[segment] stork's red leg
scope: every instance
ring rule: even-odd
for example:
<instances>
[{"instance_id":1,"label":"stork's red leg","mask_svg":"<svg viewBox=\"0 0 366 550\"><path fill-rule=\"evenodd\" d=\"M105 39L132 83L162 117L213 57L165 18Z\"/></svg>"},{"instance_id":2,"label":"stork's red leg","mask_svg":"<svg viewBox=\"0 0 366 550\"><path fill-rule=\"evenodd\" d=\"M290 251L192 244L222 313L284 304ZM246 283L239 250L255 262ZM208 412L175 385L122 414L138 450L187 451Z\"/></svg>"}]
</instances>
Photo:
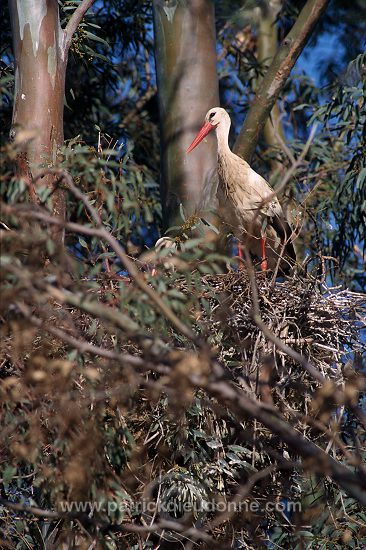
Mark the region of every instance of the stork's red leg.
<instances>
[{"instance_id":1,"label":"stork's red leg","mask_svg":"<svg viewBox=\"0 0 366 550\"><path fill-rule=\"evenodd\" d=\"M242 247L240 241L238 241L238 258L239 256L240 260L243 260L243 256Z\"/></svg>"},{"instance_id":2,"label":"stork's red leg","mask_svg":"<svg viewBox=\"0 0 366 550\"><path fill-rule=\"evenodd\" d=\"M262 253L261 270L264 271L268 270L267 269L267 259L265 247L265 239L263 238L261 239Z\"/></svg>"}]
</instances>

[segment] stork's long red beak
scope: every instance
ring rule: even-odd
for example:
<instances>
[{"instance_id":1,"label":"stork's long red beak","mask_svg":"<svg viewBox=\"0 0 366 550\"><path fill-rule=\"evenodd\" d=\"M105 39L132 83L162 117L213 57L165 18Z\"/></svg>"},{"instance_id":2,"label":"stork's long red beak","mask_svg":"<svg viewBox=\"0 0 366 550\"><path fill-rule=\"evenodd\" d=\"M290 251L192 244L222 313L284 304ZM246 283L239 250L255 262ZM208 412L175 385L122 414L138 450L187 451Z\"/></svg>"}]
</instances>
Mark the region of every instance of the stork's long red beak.
<instances>
[{"instance_id":1,"label":"stork's long red beak","mask_svg":"<svg viewBox=\"0 0 366 550\"><path fill-rule=\"evenodd\" d=\"M216 127L209 122L205 122L201 129L199 131L197 135L187 150L187 153L190 153L204 138L205 137Z\"/></svg>"}]
</instances>

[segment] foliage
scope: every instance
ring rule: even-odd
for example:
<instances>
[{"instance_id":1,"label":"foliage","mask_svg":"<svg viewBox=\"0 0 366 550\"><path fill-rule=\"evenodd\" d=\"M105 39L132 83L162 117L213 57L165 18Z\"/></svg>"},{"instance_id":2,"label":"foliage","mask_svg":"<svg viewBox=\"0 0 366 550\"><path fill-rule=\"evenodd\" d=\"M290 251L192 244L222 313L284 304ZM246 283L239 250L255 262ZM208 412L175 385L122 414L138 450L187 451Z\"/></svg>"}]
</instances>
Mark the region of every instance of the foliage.
<instances>
[{"instance_id":1,"label":"foliage","mask_svg":"<svg viewBox=\"0 0 366 550\"><path fill-rule=\"evenodd\" d=\"M222 275L222 267L231 260L215 253L205 237L193 238L182 230L183 249L168 257L165 250L136 257L140 275L182 321L192 327L201 340L193 343L165 318L134 277L123 276L115 250L98 235L82 236L83 229L93 232L94 220L69 187L72 225L67 229L68 250L54 249L48 231L49 188L37 188L42 203L35 207L24 203L24 190L8 171L2 176L9 190L3 213L2 295L4 312L2 328L2 438L9 440L2 452L2 502L22 502L35 508L35 516L23 516L7 505L0 509L5 540L25 549L29 545L69 547L77 541L103 548L117 548L156 545L160 535L163 541L202 538L217 514L211 507L231 499L246 487L254 474L259 476L251 495L245 493L246 506L229 521L219 520L211 535L222 549L232 537L246 548L263 547L269 540L283 547L306 544L309 549L330 540L339 545L346 539L357 547L362 537L352 526L364 519L359 504L331 484L307 491L296 450L250 417L241 416L225 398L212 392L215 385L230 378L239 392L271 400L287 419L324 447L342 432L361 429L353 413L359 390L362 378L350 369L343 371L345 361L358 353L358 329L351 315L362 316L362 297L339 293L321 296L313 277L304 275L272 286L271 279L257 278L260 311L269 329L308 357L330 381L322 387L279 349L273 354L272 346L253 321L249 305L252 288L245 272ZM146 214L146 201L138 199L143 190L131 158L106 150L98 154L79 143L68 143L62 167L79 177L77 188L97 210L110 234L125 243L134 232L132 219ZM318 502L338 498L331 511L334 519L346 510L350 520L335 528L326 515L309 532ZM133 526L149 524L154 518L157 526L173 520L178 523L165 534L133 534ZM333 448L341 464L348 458L339 439ZM333 400L338 383L345 384L346 391ZM184 513L183 503L191 503L194 519ZM302 508L292 513L286 502L299 502ZM274 509L263 506L277 501L284 503ZM264 505L254 511L249 506L259 501ZM44 266L44 249L48 250L49 263ZM157 266L158 275L151 276L152 263ZM348 441L348 454L353 451L354 441ZM289 526L280 518L289 513ZM187 534L192 521L197 531ZM315 424L307 419L311 409ZM265 378L269 361L271 374ZM51 517L42 518L45 509Z\"/></svg>"},{"instance_id":2,"label":"foliage","mask_svg":"<svg viewBox=\"0 0 366 550\"><path fill-rule=\"evenodd\" d=\"M305 162L285 192L300 203L306 215L301 241L306 258L295 275L281 282L248 271L238 272L235 261L216 252L216 230L198 218L186 219L182 208L182 223L170 248L145 250L156 242L160 217L158 185L158 135L153 68L150 2L112 1L97 3L80 28L71 53L66 94L65 127L67 139L60 161L57 182L67 192L68 208L65 249L57 248L50 237L50 227L58 221L51 215L50 189L37 183L38 204L29 205L26 184L13 173L18 144L3 146L1 235L2 243L0 386L1 442L0 546L12 548L140 548L189 546L228 548L361 548L366 536L366 515L361 503L363 494L365 357L365 295L330 288L329 270L338 284L341 274L325 256L333 255L343 268L344 281L361 291L364 280L360 253L364 237L365 149L364 57L359 56L332 86L321 90L305 75L293 74L280 100L287 145L268 149L262 140L254 163L263 174L269 173L273 156L283 165L272 181L279 184L291 164L288 151L298 159L313 123L320 123ZM217 2L220 82L224 106L231 106L235 132L254 95L255 81L264 69L255 56L255 28L250 17L251 4ZM10 127L12 71L8 21L5 13L1 79L3 138ZM279 24L280 32L296 12L297 2L285 3ZM234 498L243 507L230 515L219 515ZM66 18L76 2L62 2ZM331 459L344 470L336 479ZM353 18L341 30L360 27ZM74 187L69 184L64 172L71 175ZM317 240L308 237L317 228Z\"/></svg>"},{"instance_id":3,"label":"foliage","mask_svg":"<svg viewBox=\"0 0 366 550\"><path fill-rule=\"evenodd\" d=\"M322 242L324 253L334 257L342 270L343 280L356 288L365 288L365 229L366 225L365 210L366 192L365 145L366 114L365 97L365 53L350 63L342 78L331 87L332 97L320 105L314 104L314 91L310 86L303 96L306 102L296 106L296 110L307 113L308 125L318 124L319 131L311 146L308 171L302 182L304 189L303 201L313 212L313 216L317 218L317 230ZM306 243L310 247L321 243Z\"/></svg>"}]
</instances>

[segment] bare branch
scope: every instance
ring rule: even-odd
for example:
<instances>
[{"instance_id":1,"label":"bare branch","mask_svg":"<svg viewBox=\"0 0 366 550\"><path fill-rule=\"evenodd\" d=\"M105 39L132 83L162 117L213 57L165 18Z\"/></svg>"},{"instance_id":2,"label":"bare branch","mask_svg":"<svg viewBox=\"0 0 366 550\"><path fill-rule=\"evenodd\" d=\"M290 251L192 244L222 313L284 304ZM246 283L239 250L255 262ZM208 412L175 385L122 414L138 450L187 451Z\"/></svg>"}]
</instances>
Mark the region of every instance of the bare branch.
<instances>
[{"instance_id":1,"label":"bare branch","mask_svg":"<svg viewBox=\"0 0 366 550\"><path fill-rule=\"evenodd\" d=\"M297 159L292 162L291 166L283 178L280 184L276 188L273 193L266 198L260 208L264 207L264 204L271 201L274 197L279 195L296 172L300 167L300 166L304 164L304 160L308 152L316 134L317 126L318 125L314 124L311 129L309 136L303 149L301 153Z\"/></svg>"},{"instance_id":2,"label":"bare branch","mask_svg":"<svg viewBox=\"0 0 366 550\"><path fill-rule=\"evenodd\" d=\"M28 513L33 515L39 517L50 519L58 519L66 515L57 512L23 504L19 503L15 503L7 500L3 498L0 498L0 505L4 506L12 510Z\"/></svg>"},{"instance_id":3,"label":"bare branch","mask_svg":"<svg viewBox=\"0 0 366 550\"><path fill-rule=\"evenodd\" d=\"M83 18L86 13L89 9L95 2L95 0L83 0L81 3L73 13L64 31L65 36L64 45L64 50L66 54L70 47L73 36L76 30Z\"/></svg>"},{"instance_id":4,"label":"bare branch","mask_svg":"<svg viewBox=\"0 0 366 550\"><path fill-rule=\"evenodd\" d=\"M361 469L354 472L338 461L329 456L326 452L304 436L286 421L277 409L251 398L241 390L225 380L226 373L219 363L211 357L212 373L211 378L208 382L197 379L194 373L188 375L193 386L200 386L219 401L221 405L228 406L240 420L244 417L250 417L256 419L284 441L292 451L298 454L305 460L304 467L323 475L328 475L351 496L366 504L365 490L366 480ZM259 308L258 293L255 282L254 271L249 257L248 263L250 275L254 280L252 285L253 297L253 318L266 337L301 364L319 382L324 382L324 377L311 365L307 361L302 355L287 347L280 338L278 343L275 336L265 324L261 326L262 321ZM58 220L39 209L30 210L22 205L16 208L12 206L4 206L5 212L39 220L48 223L63 224L62 220ZM85 310L89 303L79 301L79 296L43 283L37 282L33 284L59 300L66 300L73 305ZM104 238L103 227L85 227L70 222L63 225L71 230L92 236ZM334 399L339 401L343 391L337 389L334 393ZM94 212L90 212L93 216L95 223L100 223ZM100 312L101 316L105 318L105 307ZM104 307L97 302L96 307ZM112 314L121 315L113 310ZM72 294L71 303L68 295ZM99 315L99 310L92 313ZM162 387L167 383L162 381ZM9 266L10 270L16 266Z\"/></svg>"},{"instance_id":5,"label":"bare branch","mask_svg":"<svg viewBox=\"0 0 366 550\"><path fill-rule=\"evenodd\" d=\"M185 325L163 301L153 288L147 284L135 264L124 251L119 243L110 232L106 230L98 213L94 207L90 203L83 193L76 187L68 173L62 170L52 170L52 173L58 173L61 177L65 178L72 193L83 203L85 207L90 213L98 228L99 236L107 242L116 253L121 262L139 287L151 300L176 329L189 339L198 343L198 339L191 329Z\"/></svg>"},{"instance_id":6,"label":"bare branch","mask_svg":"<svg viewBox=\"0 0 366 550\"><path fill-rule=\"evenodd\" d=\"M316 380L321 383L325 383L325 379L321 373L312 365L308 362L304 356L294 350L286 344L270 330L262 320L260 315L258 312L254 312L252 317L254 321L258 327L263 333L266 338L274 344L279 349L291 357L296 361Z\"/></svg>"},{"instance_id":7,"label":"bare branch","mask_svg":"<svg viewBox=\"0 0 366 550\"><path fill-rule=\"evenodd\" d=\"M355 473L332 457L310 440L306 438L288 423L283 418L275 408L271 409L268 405L264 406L258 401L244 394L241 390L226 382L213 381L207 385L206 390L219 401L229 407L237 415L238 419L249 416L258 420L265 426L280 437L291 449L307 461L307 467L313 471L323 475L327 474L342 488L351 496L366 506L366 480L361 471Z\"/></svg>"},{"instance_id":8,"label":"bare branch","mask_svg":"<svg viewBox=\"0 0 366 550\"><path fill-rule=\"evenodd\" d=\"M147 370L155 370L154 365L149 365L143 358L126 353L120 353L104 348L96 346L80 338L76 338L62 330L51 325L31 314L28 307L24 303L16 302L17 307L28 320L36 327L41 328L68 344L82 353L89 353L93 355L116 361Z\"/></svg>"},{"instance_id":9,"label":"bare branch","mask_svg":"<svg viewBox=\"0 0 366 550\"><path fill-rule=\"evenodd\" d=\"M205 532L194 527L187 527L187 525L172 521L165 520L158 523L150 525L138 525L133 523L117 525L112 528L114 532L122 531L122 532L145 533L157 533L163 530L167 530L179 533L183 536L189 538L187 537L197 540L201 540L215 544L215 542L210 535Z\"/></svg>"},{"instance_id":10,"label":"bare branch","mask_svg":"<svg viewBox=\"0 0 366 550\"><path fill-rule=\"evenodd\" d=\"M57 288L49 284L45 284L40 280L36 280L34 285L39 289L43 290L59 302L64 303L77 308L95 317L107 320L131 336L144 335L140 326L129 317L120 312L116 309L110 308L95 300L86 299L82 294L78 294L65 290ZM30 284L29 279L31 275L27 272L20 270L16 265L6 265L3 269L15 274L16 276Z\"/></svg>"},{"instance_id":11,"label":"bare branch","mask_svg":"<svg viewBox=\"0 0 366 550\"><path fill-rule=\"evenodd\" d=\"M268 70L260 84L255 99L250 108L235 145L235 152L249 162L254 151L259 137L269 116L274 104L283 88L295 63L305 46L316 24L325 10L329 0L308 0L299 15L291 30L281 44Z\"/></svg>"},{"instance_id":12,"label":"bare branch","mask_svg":"<svg viewBox=\"0 0 366 550\"><path fill-rule=\"evenodd\" d=\"M156 87L150 86L146 91L142 97L137 101L133 109L130 110L125 117L121 120L121 127L125 128L144 108L145 106L156 93Z\"/></svg>"},{"instance_id":13,"label":"bare branch","mask_svg":"<svg viewBox=\"0 0 366 550\"><path fill-rule=\"evenodd\" d=\"M105 240L115 252L119 259L136 283L139 288L144 292L178 331L192 341L199 345L199 340L192 330L180 320L177 316L164 302L152 287L148 285L134 263L124 251L118 241L102 226L95 228L86 227L80 224L71 222L67 222L40 211L34 211L26 209L17 209L17 213L25 218L36 219L52 225L57 225L76 233L97 237ZM85 204L86 199L80 191L72 183L71 191L78 191L77 195ZM89 211L93 213L93 217L95 221L100 220L99 216L89 203ZM10 206L4 206L4 211L8 210L14 212L14 208ZM85 303L83 302L83 307L85 311ZM81 299L77 302L81 305ZM78 305L75 302L71 305Z\"/></svg>"},{"instance_id":14,"label":"bare branch","mask_svg":"<svg viewBox=\"0 0 366 550\"><path fill-rule=\"evenodd\" d=\"M211 536L204 531L173 521L164 521L150 525L138 525L133 523L129 523L117 525L107 525L103 526L104 531L143 533L156 533L162 530L168 530L179 533L183 536L192 538L196 540L203 540L207 542L214 542ZM69 512L65 513L43 509L38 507L26 505L21 503L15 503L0 497L0 505L4 506L9 509L48 519L57 519L64 518L75 519L80 518L84 515L79 512Z\"/></svg>"},{"instance_id":15,"label":"bare branch","mask_svg":"<svg viewBox=\"0 0 366 550\"><path fill-rule=\"evenodd\" d=\"M271 465L251 475L247 483L241 486L232 499L230 500L229 505L225 511L217 515L212 521L210 525L212 529L213 528L227 521L234 515L235 511L235 506L232 504L238 505L248 496L256 483L261 480L273 473L277 468L277 464L271 464ZM293 467L293 463L289 463L288 467Z\"/></svg>"}]
</instances>

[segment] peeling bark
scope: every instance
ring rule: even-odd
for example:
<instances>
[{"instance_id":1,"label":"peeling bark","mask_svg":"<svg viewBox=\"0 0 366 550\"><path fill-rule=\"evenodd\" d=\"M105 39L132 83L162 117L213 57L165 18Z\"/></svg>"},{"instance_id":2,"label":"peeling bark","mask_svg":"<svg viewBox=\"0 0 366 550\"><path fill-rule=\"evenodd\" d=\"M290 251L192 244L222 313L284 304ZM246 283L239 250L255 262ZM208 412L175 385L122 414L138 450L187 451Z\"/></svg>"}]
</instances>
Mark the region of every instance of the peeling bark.
<instances>
[{"instance_id":1,"label":"peeling bark","mask_svg":"<svg viewBox=\"0 0 366 550\"><path fill-rule=\"evenodd\" d=\"M248 113L235 145L235 152L246 160L250 161L260 135L268 119L270 113L296 61L303 50L316 24L325 10L329 0L308 0L299 15L294 25L280 46L272 62L259 87L254 101Z\"/></svg>"},{"instance_id":2,"label":"peeling bark","mask_svg":"<svg viewBox=\"0 0 366 550\"><path fill-rule=\"evenodd\" d=\"M178 205L182 203L188 216L207 207L215 196L217 180L216 175L217 157L215 136L207 136L208 145L203 153L197 150L187 157L185 152L203 122L206 112L212 107L219 105L215 37L214 7L212 0L174 0L169 2L154 0L155 51L161 127L161 166L162 170L161 187L164 220L165 226L181 224Z\"/></svg>"},{"instance_id":3,"label":"peeling bark","mask_svg":"<svg viewBox=\"0 0 366 550\"><path fill-rule=\"evenodd\" d=\"M29 191L29 199L36 203L37 197L32 180L45 168L57 164L60 149L64 143L63 120L65 85L68 51L73 33L85 12L95 0L84 0L74 13L66 29L61 30L58 4L58 0L9 0L9 6L13 37L14 54L16 63L15 82L15 97L13 111L11 138L16 141L19 152L17 166L18 173L25 181ZM66 212L65 195L61 189L57 189L52 195L53 213L64 220ZM53 187L56 176L48 175L40 179L40 183ZM52 236L59 243L63 243L63 230L56 227Z\"/></svg>"},{"instance_id":4,"label":"peeling bark","mask_svg":"<svg viewBox=\"0 0 366 550\"><path fill-rule=\"evenodd\" d=\"M58 152L64 141L63 128L63 111L66 65L66 58L62 43L63 33L60 26L58 5L57 0L11 0L9 4L11 17L16 65L15 82L15 96L11 134L20 142L21 151L18 158L18 173L25 180L30 193L30 200L36 201L36 195L32 181L42 167L52 166L56 163ZM56 190L52 198L54 214L65 217L65 204L64 193L60 190ZM42 184L53 185L55 176L46 176L42 180ZM22 143L22 131L32 135L32 139ZM54 236L57 241L62 241L62 230L58 229Z\"/></svg>"}]
</instances>

